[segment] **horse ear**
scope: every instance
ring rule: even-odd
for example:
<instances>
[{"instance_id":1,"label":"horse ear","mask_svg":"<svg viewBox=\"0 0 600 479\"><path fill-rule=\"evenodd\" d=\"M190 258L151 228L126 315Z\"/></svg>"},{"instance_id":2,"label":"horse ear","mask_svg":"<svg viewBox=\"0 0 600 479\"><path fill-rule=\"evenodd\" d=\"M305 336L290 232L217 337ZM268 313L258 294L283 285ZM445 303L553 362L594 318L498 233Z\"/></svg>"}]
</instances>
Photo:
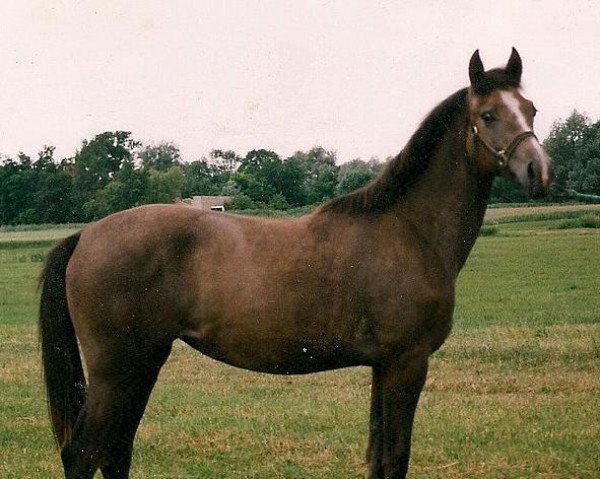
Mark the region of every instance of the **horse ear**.
<instances>
[{"instance_id":1,"label":"horse ear","mask_svg":"<svg viewBox=\"0 0 600 479\"><path fill-rule=\"evenodd\" d=\"M511 55L506 66L505 71L510 78L517 83L521 83L520 82L522 71L522 63L521 58L517 50L513 46L512 50Z\"/></svg>"},{"instance_id":2,"label":"horse ear","mask_svg":"<svg viewBox=\"0 0 600 479\"><path fill-rule=\"evenodd\" d=\"M485 79L485 72L484 67L479 54L479 50L476 50L473 54L470 60L469 65L469 76L472 88L473 86L476 90L476 86L481 84Z\"/></svg>"}]
</instances>

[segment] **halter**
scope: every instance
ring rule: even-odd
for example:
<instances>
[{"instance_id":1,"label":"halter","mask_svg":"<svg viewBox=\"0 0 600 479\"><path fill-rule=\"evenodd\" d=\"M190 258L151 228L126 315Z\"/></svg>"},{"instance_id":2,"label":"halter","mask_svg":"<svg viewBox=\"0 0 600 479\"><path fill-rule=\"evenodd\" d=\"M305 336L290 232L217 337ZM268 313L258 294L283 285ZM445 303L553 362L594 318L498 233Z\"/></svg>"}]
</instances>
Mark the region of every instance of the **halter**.
<instances>
[{"instance_id":1,"label":"halter","mask_svg":"<svg viewBox=\"0 0 600 479\"><path fill-rule=\"evenodd\" d=\"M479 134L477 126L473 125L472 130L476 138L478 138L481 142L494 156L499 167L503 168L507 166L511 156L512 156L520 144L526 139L530 137L537 138L533 131L525 131L517 135L505 149L501 150L496 150L483 139Z\"/></svg>"}]
</instances>

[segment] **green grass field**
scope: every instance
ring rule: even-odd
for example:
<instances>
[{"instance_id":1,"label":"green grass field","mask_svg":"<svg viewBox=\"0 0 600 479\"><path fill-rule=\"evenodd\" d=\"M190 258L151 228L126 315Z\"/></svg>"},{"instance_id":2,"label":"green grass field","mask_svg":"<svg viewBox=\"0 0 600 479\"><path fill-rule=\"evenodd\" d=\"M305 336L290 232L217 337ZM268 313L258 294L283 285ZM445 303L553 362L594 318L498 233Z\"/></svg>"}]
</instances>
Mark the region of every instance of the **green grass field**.
<instances>
[{"instance_id":1,"label":"green grass field","mask_svg":"<svg viewBox=\"0 0 600 479\"><path fill-rule=\"evenodd\" d=\"M576 223L556 228L561 222L599 213L597 208L563 210L551 208L543 211L520 210L506 211L491 210L485 223L496 231L479 239L460 278L453 334L431 361L430 373L416 417L410 478L599 478L600 467L600 229ZM361 478L364 474L364 452L366 445L370 375L366 367L299 377L278 377L245 372L212 361L178 344L159 380L137 436L132 478L237 478L242 479ZM58 456L53 446L43 394L36 333L37 279L44 255L53 241L74 231L68 228L0 232L0 478L61 478Z\"/></svg>"}]
</instances>

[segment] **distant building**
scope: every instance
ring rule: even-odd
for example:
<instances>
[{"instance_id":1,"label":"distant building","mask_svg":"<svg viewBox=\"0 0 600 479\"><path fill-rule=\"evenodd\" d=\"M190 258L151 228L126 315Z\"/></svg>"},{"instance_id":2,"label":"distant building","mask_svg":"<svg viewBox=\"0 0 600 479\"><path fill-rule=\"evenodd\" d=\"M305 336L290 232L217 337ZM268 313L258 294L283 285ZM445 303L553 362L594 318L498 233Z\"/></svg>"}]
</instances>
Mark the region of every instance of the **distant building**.
<instances>
[{"instance_id":1,"label":"distant building","mask_svg":"<svg viewBox=\"0 0 600 479\"><path fill-rule=\"evenodd\" d=\"M182 203L190 205L190 206L204 210L223 211L225 210L225 205L231 203L233 197L227 196L194 196L191 198L181 199Z\"/></svg>"}]
</instances>

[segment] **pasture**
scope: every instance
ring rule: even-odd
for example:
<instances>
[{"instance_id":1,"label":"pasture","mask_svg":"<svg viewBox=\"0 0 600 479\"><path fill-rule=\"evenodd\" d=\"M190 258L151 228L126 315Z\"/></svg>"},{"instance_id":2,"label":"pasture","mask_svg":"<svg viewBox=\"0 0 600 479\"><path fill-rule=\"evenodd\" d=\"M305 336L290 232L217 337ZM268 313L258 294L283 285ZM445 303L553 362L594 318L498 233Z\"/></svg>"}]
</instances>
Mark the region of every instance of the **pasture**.
<instances>
[{"instance_id":1,"label":"pasture","mask_svg":"<svg viewBox=\"0 0 600 479\"><path fill-rule=\"evenodd\" d=\"M593 221L599 221L600 207L488 210L484 236L480 237L459 279L453 334L432 358L428 379L416 416L410 474L411 478L596 478L600 469L600 284L600 231ZM370 371L358 368L298 377L271 376L247 372L217 363L179 344L162 372L137 435L132 478L237 478L241 479L310 478L362 478L370 387ZM42 387L36 332L37 300L36 283L44 255L53 241L74 231L70 228L0 232L0 478L36 478L61 477L58 456L53 446Z\"/></svg>"}]
</instances>

